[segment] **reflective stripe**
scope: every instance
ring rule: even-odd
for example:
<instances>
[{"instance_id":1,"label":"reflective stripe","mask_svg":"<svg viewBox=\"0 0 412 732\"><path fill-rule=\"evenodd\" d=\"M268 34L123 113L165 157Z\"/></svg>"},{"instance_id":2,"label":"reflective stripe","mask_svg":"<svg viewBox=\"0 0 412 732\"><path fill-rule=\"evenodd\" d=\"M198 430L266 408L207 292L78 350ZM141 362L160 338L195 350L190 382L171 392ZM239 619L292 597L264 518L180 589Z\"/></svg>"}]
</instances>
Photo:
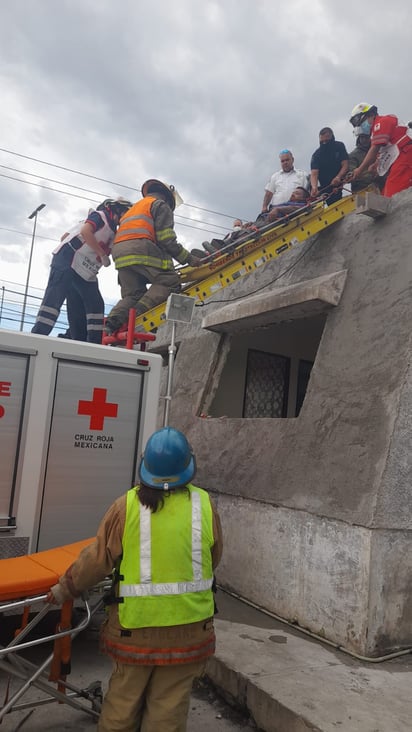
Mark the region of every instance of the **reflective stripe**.
<instances>
[{"instance_id":1,"label":"reflective stripe","mask_svg":"<svg viewBox=\"0 0 412 732\"><path fill-rule=\"evenodd\" d=\"M163 665L202 660L214 654L215 648L215 635L213 631L211 635L207 640L195 645L184 647L161 648L145 647L134 645L127 645L125 642L117 643L105 637L104 631L101 640L101 647L102 651L119 661L128 664Z\"/></svg>"},{"instance_id":2,"label":"reflective stripe","mask_svg":"<svg viewBox=\"0 0 412 732\"><path fill-rule=\"evenodd\" d=\"M49 326L54 326L56 322L57 318L58 317L52 319L40 316L37 316L35 323L43 323Z\"/></svg>"},{"instance_id":3,"label":"reflective stripe","mask_svg":"<svg viewBox=\"0 0 412 732\"><path fill-rule=\"evenodd\" d=\"M201 580L190 582L164 583L145 583L125 585L121 584L119 592L119 596L124 597L141 597L167 595L179 595L196 592L202 592L211 589L213 581L213 577L209 579Z\"/></svg>"},{"instance_id":4,"label":"reflective stripe","mask_svg":"<svg viewBox=\"0 0 412 732\"><path fill-rule=\"evenodd\" d=\"M145 221L151 225L152 223L152 218L153 217L142 214L141 215L127 216L122 217L122 221L121 222L122 224L131 222L132 221L141 220Z\"/></svg>"},{"instance_id":5,"label":"reflective stripe","mask_svg":"<svg viewBox=\"0 0 412 732\"><path fill-rule=\"evenodd\" d=\"M168 270L173 268L173 263L171 259L162 259L140 254L131 254L115 258L115 268L119 269L124 267L137 265L158 268L156 269Z\"/></svg>"},{"instance_id":6,"label":"reflective stripe","mask_svg":"<svg viewBox=\"0 0 412 732\"><path fill-rule=\"evenodd\" d=\"M138 238L147 238L151 240L152 240L152 238L149 234L148 230L145 228L138 227L140 228L128 228L127 231L127 237L128 239L132 239L135 237L132 235L138 236Z\"/></svg>"},{"instance_id":7,"label":"reflective stripe","mask_svg":"<svg viewBox=\"0 0 412 732\"><path fill-rule=\"evenodd\" d=\"M151 513L150 509L142 505L140 507L140 574L141 582L150 584L151 580Z\"/></svg>"},{"instance_id":8,"label":"reflective stripe","mask_svg":"<svg viewBox=\"0 0 412 732\"><path fill-rule=\"evenodd\" d=\"M140 584L120 584L119 593L120 597L141 597L165 595L179 595L196 592L204 592L212 587L213 578L202 579L202 515L200 494L192 491L191 496L192 522L192 564L194 580L187 582L165 583L152 583L152 571L151 566L152 562L151 539L151 510L141 504L140 509Z\"/></svg>"},{"instance_id":9,"label":"reflective stripe","mask_svg":"<svg viewBox=\"0 0 412 732\"><path fill-rule=\"evenodd\" d=\"M156 233L156 237L158 241L162 241L166 240L170 238L174 238L175 236L174 230L171 228L166 228L162 230L158 230Z\"/></svg>"},{"instance_id":10,"label":"reflective stripe","mask_svg":"<svg viewBox=\"0 0 412 732\"><path fill-rule=\"evenodd\" d=\"M192 558L193 576L195 581L200 581L202 578L202 530L200 494L193 492L191 496L192 506Z\"/></svg>"},{"instance_id":11,"label":"reflective stripe","mask_svg":"<svg viewBox=\"0 0 412 732\"><path fill-rule=\"evenodd\" d=\"M43 312L58 316L60 311L58 309L44 305L43 304L40 308L39 312Z\"/></svg>"}]
</instances>

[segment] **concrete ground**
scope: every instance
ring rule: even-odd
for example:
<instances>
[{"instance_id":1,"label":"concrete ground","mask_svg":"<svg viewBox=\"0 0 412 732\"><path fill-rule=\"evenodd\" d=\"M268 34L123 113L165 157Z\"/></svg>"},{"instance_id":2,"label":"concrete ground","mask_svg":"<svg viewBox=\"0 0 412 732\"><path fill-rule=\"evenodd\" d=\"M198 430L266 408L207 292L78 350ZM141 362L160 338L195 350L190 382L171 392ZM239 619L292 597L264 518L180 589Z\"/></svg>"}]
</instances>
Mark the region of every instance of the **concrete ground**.
<instances>
[{"instance_id":1,"label":"concrete ground","mask_svg":"<svg viewBox=\"0 0 412 732\"><path fill-rule=\"evenodd\" d=\"M249 713L259 728L267 732L406 732L412 732L412 655L408 654L397 659L381 663L361 663L347 655L315 640L220 592L218 606L222 612L216 618L217 638L217 653L208 666L208 674L217 688Z\"/></svg>"},{"instance_id":2,"label":"concrete ground","mask_svg":"<svg viewBox=\"0 0 412 732\"><path fill-rule=\"evenodd\" d=\"M212 683L211 687L202 681L193 691L187 732L231 732L238 730L251 731L257 727L265 732L408 732L412 730L411 654L383 664L360 663L345 654L311 639L219 591L217 601L219 612L216 619L217 637L217 654L208 665L208 677ZM53 732L57 729L64 731L88 732L96 728L92 717L66 706L54 705L12 713L2 722L2 732ZM93 625L74 643L72 682L83 687L99 678L105 686L110 673L111 662L97 653L97 626ZM0 680L1 704L5 689L4 675ZM221 700L220 694L237 707L233 709ZM39 654L39 650L32 650L32 658Z\"/></svg>"}]
</instances>

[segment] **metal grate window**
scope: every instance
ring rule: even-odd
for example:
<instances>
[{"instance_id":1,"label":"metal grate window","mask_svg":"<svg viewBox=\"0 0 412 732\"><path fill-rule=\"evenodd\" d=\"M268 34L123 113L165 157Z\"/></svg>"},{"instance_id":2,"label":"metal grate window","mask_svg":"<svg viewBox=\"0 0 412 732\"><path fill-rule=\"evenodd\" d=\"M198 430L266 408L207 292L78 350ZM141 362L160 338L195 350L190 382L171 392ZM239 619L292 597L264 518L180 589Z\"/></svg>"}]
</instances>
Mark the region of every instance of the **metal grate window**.
<instances>
[{"instance_id":1,"label":"metal grate window","mask_svg":"<svg viewBox=\"0 0 412 732\"><path fill-rule=\"evenodd\" d=\"M274 418L285 417L287 413L287 403L289 382L290 358L278 355L249 349L247 363L246 382L243 411L243 417L250 418L261 418L265 417Z\"/></svg>"}]
</instances>

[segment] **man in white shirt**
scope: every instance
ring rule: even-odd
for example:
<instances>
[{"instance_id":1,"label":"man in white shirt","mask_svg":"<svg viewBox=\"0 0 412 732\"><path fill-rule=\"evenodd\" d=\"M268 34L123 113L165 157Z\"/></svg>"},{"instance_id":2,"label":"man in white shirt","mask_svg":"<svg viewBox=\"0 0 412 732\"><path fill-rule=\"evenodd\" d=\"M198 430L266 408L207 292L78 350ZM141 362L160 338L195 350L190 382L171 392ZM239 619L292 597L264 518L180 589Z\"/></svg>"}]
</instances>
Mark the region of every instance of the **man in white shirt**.
<instances>
[{"instance_id":1,"label":"man in white shirt","mask_svg":"<svg viewBox=\"0 0 412 732\"><path fill-rule=\"evenodd\" d=\"M279 154L281 169L273 174L270 180L265 187L265 193L262 206L262 212L267 212L272 207L289 201L292 193L296 188L302 187L309 190L309 176L307 172L294 168L294 158L290 150L284 149Z\"/></svg>"}]
</instances>

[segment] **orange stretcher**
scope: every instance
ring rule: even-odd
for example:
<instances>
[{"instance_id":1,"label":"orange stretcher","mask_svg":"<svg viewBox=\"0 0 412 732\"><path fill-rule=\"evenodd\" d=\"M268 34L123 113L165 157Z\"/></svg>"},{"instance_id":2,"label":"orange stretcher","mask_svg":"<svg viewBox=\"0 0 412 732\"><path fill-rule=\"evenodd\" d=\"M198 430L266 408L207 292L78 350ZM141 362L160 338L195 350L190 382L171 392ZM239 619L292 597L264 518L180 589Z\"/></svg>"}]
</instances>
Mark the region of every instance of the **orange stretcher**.
<instances>
[{"instance_id":1,"label":"orange stretcher","mask_svg":"<svg viewBox=\"0 0 412 732\"><path fill-rule=\"evenodd\" d=\"M55 702L65 703L98 718L102 699L101 683L96 681L86 689L80 689L67 682L66 677L70 672L71 650L71 640L88 626L92 617L103 606L103 600L99 598L91 608L87 597L80 598L85 610L84 618L72 624L73 601L65 602L60 608L46 601L48 591L76 558L81 550L92 542L93 538L30 555L0 560L0 625L6 614L20 613L20 627L15 631L13 639L5 646L0 645L0 672L4 671L8 678L4 699L0 699L0 724L6 714L15 711ZM36 628L36 638L30 637L31 632L49 612L58 610L60 618L54 633L41 635ZM53 642L53 651L37 666L20 654L29 648ZM33 686L49 696L28 703L16 703ZM21 686L10 694L11 679L18 679ZM77 701L78 697L90 703L90 707Z\"/></svg>"}]
</instances>

